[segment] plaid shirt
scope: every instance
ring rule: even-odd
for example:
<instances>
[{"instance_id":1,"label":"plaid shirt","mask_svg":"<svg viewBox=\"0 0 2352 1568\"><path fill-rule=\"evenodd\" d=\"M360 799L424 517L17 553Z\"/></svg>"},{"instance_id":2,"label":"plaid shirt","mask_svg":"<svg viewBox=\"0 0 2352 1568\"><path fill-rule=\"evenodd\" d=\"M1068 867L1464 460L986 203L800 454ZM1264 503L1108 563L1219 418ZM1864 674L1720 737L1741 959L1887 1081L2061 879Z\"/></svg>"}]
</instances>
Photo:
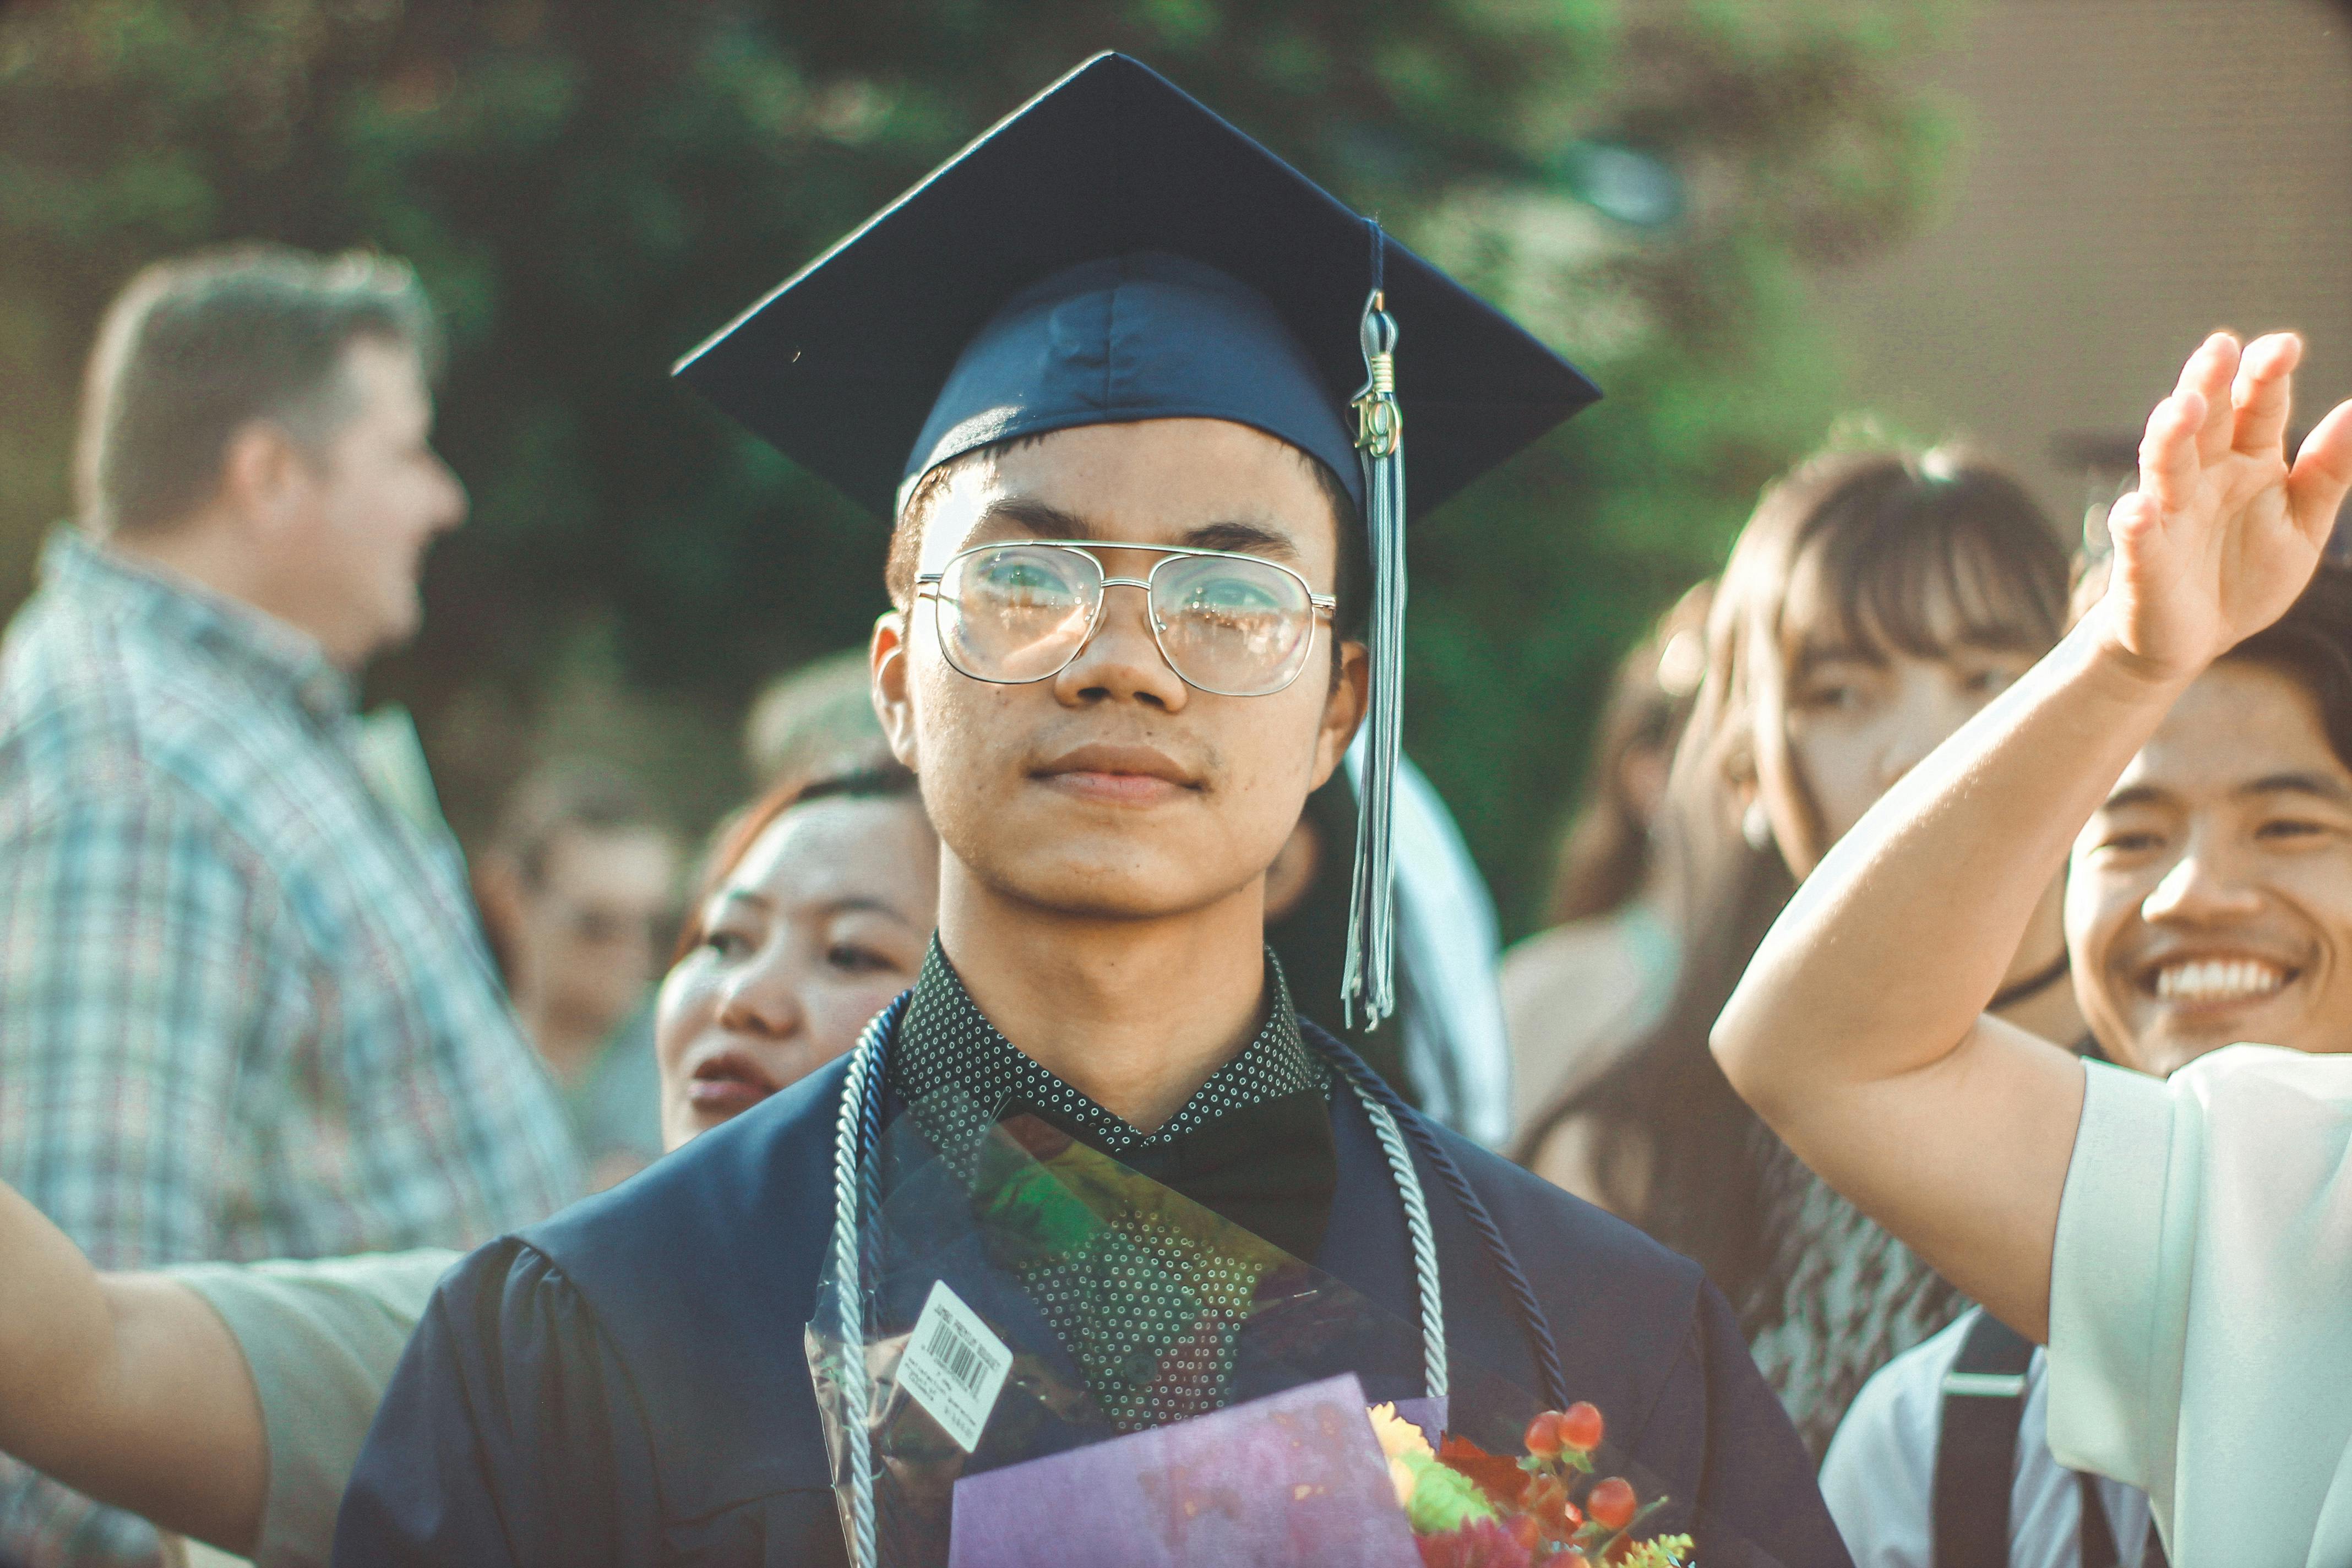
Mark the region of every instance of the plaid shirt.
<instances>
[{"instance_id":1,"label":"plaid shirt","mask_svg":"<svg viewBox=\"0 0 2352 1568\"><path fill-rule=\"evenodd\" d=\"M579 1191L578 1162L551 1083L519 1031L484 945L454 840L393 808L363 771L352 684L293 628L62 531L45 552L42 588L17 616L0 658L0 1172L106 1268L469 1245L547 1215ZM46 1484L0 1487L0 1555L45 1563L152 1558L153 1535Z\"/></svg>"}]
</instances>

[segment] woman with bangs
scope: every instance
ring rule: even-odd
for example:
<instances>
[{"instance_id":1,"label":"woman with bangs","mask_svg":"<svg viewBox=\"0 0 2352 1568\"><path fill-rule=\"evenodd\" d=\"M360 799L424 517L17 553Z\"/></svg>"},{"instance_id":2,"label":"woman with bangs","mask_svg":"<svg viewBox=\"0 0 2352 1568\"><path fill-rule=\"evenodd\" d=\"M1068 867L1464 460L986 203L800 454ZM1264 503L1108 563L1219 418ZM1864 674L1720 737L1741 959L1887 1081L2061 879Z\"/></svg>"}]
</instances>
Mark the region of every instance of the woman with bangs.
<instances>
[{"instance_id":1,"label":"woman with bangs","mask_svg":"<svg viewBox=\"0 0 2352 1568\"><path fill-rule=\"evenodd\" d=\"M1877 1366L1948 1323L1966 1306L1930 1269L1812 1177L1735 1095L1707 1049L1707 1032L1763 936L1799 883L1885 789L2054 645L2065 623L2068 563L2053 524L2013 478L1961 452L1876 447L1825 452L1770 487L1735 545L1707 621L1707 668L1672 772L1662 824L1684 929L1685 963L1663 1024L1616 1064L1531 1121L1517 1155L1538 1172L1631 1219L1702 1264L1734 1303L1759 1363L1818 1458L1852 1396ZM2018 951L1996 1008L2049 1038L2079 1039L2084 1034L2067 980L2060 887L2053 883Z\"/></svg>"}]
</instances>

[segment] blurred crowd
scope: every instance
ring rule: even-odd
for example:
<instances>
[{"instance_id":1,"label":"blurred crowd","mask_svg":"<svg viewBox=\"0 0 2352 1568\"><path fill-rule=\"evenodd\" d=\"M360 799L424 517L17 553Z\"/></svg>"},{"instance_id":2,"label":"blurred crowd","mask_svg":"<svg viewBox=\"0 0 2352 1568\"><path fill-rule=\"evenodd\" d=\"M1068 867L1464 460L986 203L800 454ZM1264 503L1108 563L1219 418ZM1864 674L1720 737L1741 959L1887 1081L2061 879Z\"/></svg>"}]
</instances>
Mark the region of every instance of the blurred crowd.
<instances>
[{"instance_id":1,"label":"blurred crowd","mask_svg":"<svg viewBox=\"0 0 2352 1568\"><path fill-rule=\"evenodd\" d=\"M0 1289L0 1563L216 1558L212 1540L270 1563L316 1562L397 1334L352 1304L351 1266L438 1273L456 1253L617 1182L836 1057L921 967L938 899L936 839L868 698L866 653L849 649L775 680L743 723L752 797L698 846L625 773L592 757L543 757L469 857L441 820L414 730L356 701L366 662L416 631L420 561L467 500L430 445L435 321L408 270L385 259L250 249L158 265L124 290L93 349L78 460L79 517L57 531L0 664L0 1257L48 1247L116 1320L212 1352L225 1384L142 1382L63 1411L49 1402L63 1305ZM2005 1563L2159 1559L2144 1495L2063 1469L2043 1436L2043 1359L1811 1172L1731 1087L1708 1037L1775 919L1878 799L2053 648L2105 573L1992 458L1960 448L1851 440L1806 459L1767 489L1717 576L1685 592L1617 669L1539 932L1501 953L1495 911L1441 800L1409 767L1399 788L1401 1018L1339 1033L1414 1105L1695 1258L1733 1303L1750 1350L1814 1453L1837 1521L1863 1563L1951 1563L1940 1533L1960 1511L2000 1521ZM2085 1056L2158 1077L2240 1037L2309 1052L2345 1048L2352 980L2263 963L2282 941L2352 956L2352 826L2259 783L2315 773L2352 793L2352 569L2331 562L2280 622L2203 675L2137 766L2185 851L2151 888L2121 874L2093 836L2042 898L1990 1011ZM1314 795L1267 879L1267 937L1300 998L1340 991L1357 805L1348 769ZM1956 1368L2011 1381L1981 1409L1949 1396ZM2151 967L2179 932L2199 934L2196 962Z\"/></svg>"}]
</instances>

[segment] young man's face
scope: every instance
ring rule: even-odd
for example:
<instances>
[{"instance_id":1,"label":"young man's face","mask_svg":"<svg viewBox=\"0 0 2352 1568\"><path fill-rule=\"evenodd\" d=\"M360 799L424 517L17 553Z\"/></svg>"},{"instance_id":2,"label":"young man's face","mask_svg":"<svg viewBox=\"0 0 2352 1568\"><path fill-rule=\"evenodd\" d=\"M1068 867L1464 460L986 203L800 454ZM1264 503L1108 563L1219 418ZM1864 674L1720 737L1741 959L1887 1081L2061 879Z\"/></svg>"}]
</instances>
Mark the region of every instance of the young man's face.
<instances>
[{"instance_id":1,"label":"young man's face","mask_svg":"<svg viewBox=\"0 0 2352 1568\"><path fill-rule=\"evenodd\" d=\"M1360 645L1344 644L1339 680L1332 680L1330 618L1318 616L1305 668L1285 689L1262 697L1219 696L1187 686L1159 652L1140 590L1108 586L1094 637L1058 676L1024 685L995 685L959 673L941 653L936 595L920 596L908 617L886 616L874 641L877 688L896 752L919 773L927 809L953 860L999 896L1082 919L1139 919L1180 914L1261 887L1261 879L1297 823L1306 795L1336 767L1363 706L1366 659ZM1298 571L1317 595L1334 593L1339 545L1332 509L1304 458L1286 445L1246 426L1210 419L1171 419L1073 429L956 470L936 496L923 521L919 571L933 573L973 544L1040 537L1230 550L1261 556ZM1142 549L1102 550L1107 576L1141 579L1161 557Z\"/></svg>"},{"instance_id":2,"label":"young man's face","mask_svg":"<svg viewBox=\"0 0 2352 1568\"><path fill-rule=\"evenodd\" d=\"M2228 660L2209 670L2183 696L2076 840L2065 910L2078 998L2099 1042L2122 1064L2166 1075L2204 1052L2243 1040L2319 1052L2352 1050L2352 773L2328 745L2316 702L2303 684L2263 664Z\"/></svg>"}]
</instances>

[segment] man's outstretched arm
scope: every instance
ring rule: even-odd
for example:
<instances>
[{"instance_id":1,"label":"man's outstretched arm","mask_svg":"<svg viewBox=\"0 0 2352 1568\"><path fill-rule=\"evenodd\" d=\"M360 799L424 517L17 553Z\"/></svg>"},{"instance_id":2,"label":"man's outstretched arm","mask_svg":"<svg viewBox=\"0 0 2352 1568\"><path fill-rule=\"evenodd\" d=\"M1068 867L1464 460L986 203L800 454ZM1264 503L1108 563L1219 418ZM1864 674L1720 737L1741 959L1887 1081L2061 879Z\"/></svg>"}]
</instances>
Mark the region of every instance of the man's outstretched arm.
<instances>
[{"instance_id":1,"label":"man's outstretched arm","mask_svg":"<svg viewBox=\"0 0 2352 1568\"><path fill-rule=\"evenodd\" d=\"M257 1393L235 1338L196 1291L163 1275L100 1275L69 1240L4 1182L0 1184L0 1449L94 1498L232 1552L249 1554L259 1529L268 1471L268 1453Z\"/></svg>"},{"instance_id":2,"label":"man's outstretched arm","mask_svg":"<svg viewBox=\"0 0 2352 1568\"><path fill-rule=\"evenodd\" d=\"M1901 781L1829 854L1773 928L1716 1027L1714 1047L1732 1082L1808 1164L1997 1315L2037 1338L2045 1331L2056 1216L2083 1103L2083 1068L2060 1047L1983 1015L2042 894L2064 863L2073 838L2179 694L2216 657L2280 616L2309 580L2352 477L2352 402L2338 407L2312 433L2291 468L2283 449L2298 339L2278 334L2246 347L2219 333L2198 350L2147 426L2138 491L2117 503L2108 523L2116 551L2107 594L2045 659Z\"/></svg>"}]
</instances>

